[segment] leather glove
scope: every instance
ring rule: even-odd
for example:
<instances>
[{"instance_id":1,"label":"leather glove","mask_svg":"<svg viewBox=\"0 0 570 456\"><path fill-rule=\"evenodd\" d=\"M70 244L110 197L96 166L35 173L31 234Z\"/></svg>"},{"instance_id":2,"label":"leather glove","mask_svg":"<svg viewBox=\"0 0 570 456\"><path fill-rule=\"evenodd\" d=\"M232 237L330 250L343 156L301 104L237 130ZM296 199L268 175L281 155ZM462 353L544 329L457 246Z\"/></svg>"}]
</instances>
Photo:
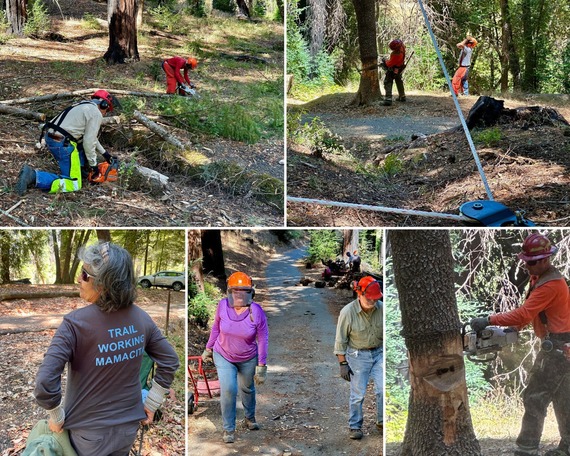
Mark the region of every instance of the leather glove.
<instances>
[{"instance_id":1,"label":"leather glove","mask_svg":"<svg viewBox=\"0 0 570 456\"><path fill-rule=\"evenodd\" d=\"M470 321L470 325L473 330L478 333L479 332L486 328L490 324L488 315L487 317L482 317L474 318Z\"/></svg>"},{"instance_id":2,"label":"leather glove","mask_svg":"<svg viewBox=\"0 0 570 456\"><path fill-rule=\"evenodd\" d=\"M257 365L259 366L256 366L254 378L255 385L261 385L265 383L266 379L267 370L267 366L263 366Z\"/></svg>"},{"instance_id":3,"label":"leather glove","mask_svg":"<svg viewBox=\"0 0 570 456\"><path fill-rule=\"evenodd\" d=\"M345 380L350 382L351 379L350 376L353 375L353 372L348 364L348 362L344 361L340 363L340 376Z\"/></svg>"},{"instance_id":4,"label":"leather glove","mask_svg":"<svg viewBox=\"0 0 570 456\"><path fill-rule=\"evenodd\" d=\"M107 152L106 152L102 154L107 163L111 163L117 160L117 157L111 155Z\"/></svg>"},{"instance_id":5,"label":"leather glove","mask_svg":"<svg viewBox=\"0 0 570 456\"><path fill-rule=\"evenodd\" d=\"M211 350L205 349L202 354L201 356L202 360L204 363L209 362L213 363L213 351Z\"/></svg>"}]
</instances>

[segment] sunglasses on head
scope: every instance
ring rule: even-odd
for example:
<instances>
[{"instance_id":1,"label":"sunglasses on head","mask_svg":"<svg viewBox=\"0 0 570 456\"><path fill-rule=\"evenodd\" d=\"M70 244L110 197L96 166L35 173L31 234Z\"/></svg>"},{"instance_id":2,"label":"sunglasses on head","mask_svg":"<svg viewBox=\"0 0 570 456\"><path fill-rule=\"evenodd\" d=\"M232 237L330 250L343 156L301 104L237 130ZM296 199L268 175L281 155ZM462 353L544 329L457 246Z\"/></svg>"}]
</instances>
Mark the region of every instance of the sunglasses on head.
<instances>
[{"instance_id":1,"label":"sunglasses on head","mask_svg":"<svg viewBox=\"0 0 570 456\"><path fill-rule=\"evenodd\" d=\"M82 281L87 282L89 281L89 278L95 278L96 276L89 273L83 268L82 267L80 276L82 280Z\"/></svg>"}]
</instances>

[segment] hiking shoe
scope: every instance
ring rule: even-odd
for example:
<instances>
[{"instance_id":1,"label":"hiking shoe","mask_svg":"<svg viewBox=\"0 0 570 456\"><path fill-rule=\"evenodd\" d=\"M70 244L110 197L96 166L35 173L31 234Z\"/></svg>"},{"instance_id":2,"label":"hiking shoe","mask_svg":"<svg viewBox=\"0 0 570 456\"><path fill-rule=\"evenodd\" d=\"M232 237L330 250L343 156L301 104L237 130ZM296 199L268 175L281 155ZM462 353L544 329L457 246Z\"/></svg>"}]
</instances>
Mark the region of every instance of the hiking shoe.
<instances>
[{"instance_id":1,"label":"hiking shoe","mask_svg":"<svg viewBox=\"0 0 570 456\"><path fill-rule=\"evenodd\" d=\"M18 178L15 188L16 192L22 197L26 192L28 187L30 187L33 183L35 186L36 178L36 171L29 166L25 164L21 169Z\"/></svg>"},{"instance_id":2,"label":"hiking shoe","mask_svg":"<svg viewBox=\"0 0 570 456\"><path fill-rule=\"evenodd\" d=\"M404 97L398 97L396 101L401 102L406 102L406 96L402 96Z\"/></svg>"},{"instance_id":3,"label":"hiking shoe","mask_svg":"<svg viewBox=\"0 0 570 456\"><path fill-rule=\"evenodd\" d=\"M255 417L251 419L249 419L245 418L243 422L244 426L249 430L251 431L260 429L260 427L258 423L256 423Z\"/></svg>"},{"instance_id":4,"label":"hiking shoe","mask_svg":"<svg viewBox=\"0 0 570 456\"><path fill-rule=\"evenodd\" d=\"M224 431L223 435L223 439L224 443L228 444L229 443L234 443L235 441L235 436L233 430L232 432L228 431Z\"/></svg>"},{"instance_id":5,"label":"hiking shoe","mask_svg":"<svg viewBox=\"0 0 570 456\"><path fill-rule=\"evenodd\" d=\"M363 433L361 429L350 429L349 436L349 438L354 440L358 440L362 439L363 435Z\"/></svg>"},{"instance_id":6,"label":"hiking shoe","mask_svg":"<svg viewBox=\"0 0 570 456\"><path fill-rule=\"evenodd\" d=\"M385 101L384 99L383 106L391 106L392 104L392 100L390 100L386 99Z\"/></svg>"}]
</instances>

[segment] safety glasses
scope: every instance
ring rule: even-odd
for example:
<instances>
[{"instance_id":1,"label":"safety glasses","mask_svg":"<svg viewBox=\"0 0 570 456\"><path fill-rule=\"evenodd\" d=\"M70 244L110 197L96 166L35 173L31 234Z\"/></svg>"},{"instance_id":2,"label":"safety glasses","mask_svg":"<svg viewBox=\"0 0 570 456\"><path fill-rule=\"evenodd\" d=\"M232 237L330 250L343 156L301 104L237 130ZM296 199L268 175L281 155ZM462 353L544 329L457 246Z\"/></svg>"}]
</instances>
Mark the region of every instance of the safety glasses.
<instances>
[{"instance_id":1,"label":"safety glasses","mask_svg":"<svg viewBox=\"0 0 570 456\"><path fill-rule=\"evenodd\" d=\"M95 278L96 276L89 273L83 268L82 267L80 276L82 281L87 282L89 281L89 278Z\"/></svg>"}]
</instances>

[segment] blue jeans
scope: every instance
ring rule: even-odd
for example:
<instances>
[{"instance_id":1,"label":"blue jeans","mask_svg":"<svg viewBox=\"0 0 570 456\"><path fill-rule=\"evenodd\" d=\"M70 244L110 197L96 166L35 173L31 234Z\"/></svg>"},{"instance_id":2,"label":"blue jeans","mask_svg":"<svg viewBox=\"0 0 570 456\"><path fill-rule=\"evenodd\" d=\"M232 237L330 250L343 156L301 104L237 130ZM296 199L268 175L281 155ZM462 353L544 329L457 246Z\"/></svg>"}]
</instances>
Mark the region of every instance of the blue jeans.
<instances>
[{"instance_id":1,"label":"blue jeans","mask_svg":"<svg viewBox=\"0 0 570 456\"><path fill-rule=\"evenodd\" d=\"M466 96L469 95L469 87L468 80L470 68L468 67L464 77L462 80L463 94L464 95Z\"/></svg>"},{"instance_id":2,"label":"blue jeans","mask_svg":"<svg viewBox=\"0 0 570 456\"><path fill-rule=\"evenodd\" d=\"M245 413L245 418L250 419L255 418L256 399L254 381L255 370L257 363L257 356L249 360L236 363L230 362L214 350L213 356L220 384L220 398L223 427L225 431L233 432L235 430L236 414L236 403L238 390L239 388L241 398Z\"/></svg>"},{"instance_id":3,"label":"blue jeans","mask_svg":"<svg viewBox=\"0 0 570 456\"><path fill-rule=\"evenodd\" d=\"M350 383L349 418L349 425L350 429L361 429L363 422L363 402L369 380L373 379L375 387L376 402L377 408L377 423L383 423L383 351L382 347L371 350L356 350L349 347L346 353L346 359L353 373Z\"/></svg>"},{"instance_id":4,"label":"blue jeans","mask_svg":"<svg viewBox=\"0 0 570 456\"><path fill-rule=\"evenodd\" d=\"M66 178L77 178L77 176L71 176L71 155L74 149L74 146L70 144L65 146L63 140L57 141L45 134L44 137L47 147L54 158L57 162L60 169L60 175L44 171L36 171L36 188L48 191L51 187L53 181L61 177ZM79 157L80 163L83 168L86 162L85 154L82 149L82 147L78 147Z\"/></svg>"}]
</instances>

